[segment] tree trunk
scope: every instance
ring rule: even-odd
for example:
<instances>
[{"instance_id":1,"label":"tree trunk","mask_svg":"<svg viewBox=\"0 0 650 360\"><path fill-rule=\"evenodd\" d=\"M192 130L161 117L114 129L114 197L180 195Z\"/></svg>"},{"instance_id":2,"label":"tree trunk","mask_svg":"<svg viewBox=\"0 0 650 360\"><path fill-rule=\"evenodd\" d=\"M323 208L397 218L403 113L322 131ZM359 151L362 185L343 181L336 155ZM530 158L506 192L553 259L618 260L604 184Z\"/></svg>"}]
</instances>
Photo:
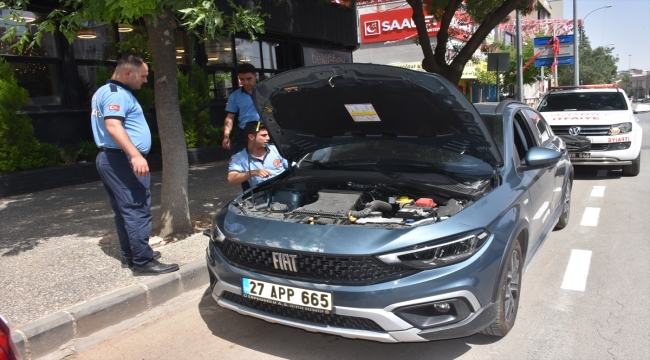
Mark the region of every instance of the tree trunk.
<instances>
[{"instance_id":1,"label":"tree trunk","mask_svg":"<svg viewBox=\"0 0 650 360\"><path fill-rule=\"evenodd\" d=\"M186 143L179 106L176 57L174 32L175 28L175 22L171 13L166 10L157 16L157 25L154 25L153 19L145 19L148 34L151 44L155 81L154 85L156 114L163 155L163 169L161 199L161 215L157 234L165 239L182 239L192 234L193 230L190 219L188 200L188 163Z\"/></svg>"}]
</instances>

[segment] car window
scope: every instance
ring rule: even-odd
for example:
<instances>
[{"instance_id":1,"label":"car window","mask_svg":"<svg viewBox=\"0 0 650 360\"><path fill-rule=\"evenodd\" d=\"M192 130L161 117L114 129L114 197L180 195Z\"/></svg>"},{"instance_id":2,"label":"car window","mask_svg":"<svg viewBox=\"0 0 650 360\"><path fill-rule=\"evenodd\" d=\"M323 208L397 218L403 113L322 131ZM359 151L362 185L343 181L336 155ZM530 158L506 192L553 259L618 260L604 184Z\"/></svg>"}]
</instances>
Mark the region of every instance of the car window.
<instances>
[{"instance_id":1,"label":"car window","mask_svg":"<svg viewBox=\"0 0 650 360\"><path fill-rule=\"evenodd\" d=\"M520 161L523 162L525 158L526 154L530 148L536 146L527 124L525 117L518 111L514 116L514 139L515 147L517 151Z\"/></svg>"},{"instance_id":2,"label":"car window","mask_svg":"<svg viewBox=\"0 0 650 360\"><path fill-rule=\"evenodd\" d=\"M551 136L546 121L537 112L532 109L523 109L523 111L528 118L531 124L533 124L532 130L534 135L536 135L539 144L546 145L550 140Z\"/></svg>"},{"instance_id":3,"label":"car window","mask_svg":"<svg viewBox=\"0 0 650 360\"><path fill-rule=\"evenodd\" d=\"M502 156L504 156L504 147L505 143L504 134L505 133L504 126L503 116L499 115L489 114L481 114L481 115L497 146Z\"/></svg>"},{"instance_id":4,"label":"car window","mask_svg":"<svg viewBox=\"0 0 650 360\"><path fill-rule=\"evenodd\" d=\"M574 92L572 93L551 93L544 97L537 110L541 112L581 111L609 111L628 110L627 102L624 96L621 92Z\"/></svg>"}]
</instances>

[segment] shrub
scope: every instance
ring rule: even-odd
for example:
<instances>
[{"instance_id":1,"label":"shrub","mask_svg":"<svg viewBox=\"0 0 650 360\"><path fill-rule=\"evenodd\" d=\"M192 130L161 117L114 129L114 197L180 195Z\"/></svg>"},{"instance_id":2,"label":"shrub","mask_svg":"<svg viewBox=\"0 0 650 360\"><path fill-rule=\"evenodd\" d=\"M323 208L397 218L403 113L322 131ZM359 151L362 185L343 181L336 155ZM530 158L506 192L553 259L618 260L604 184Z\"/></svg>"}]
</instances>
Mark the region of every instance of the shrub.
<instances>
[{"instance_id":1,"label":"shrub","mask_svg":"<svg viewBox=\"0 0 650 360\"><path fill-rule=\"evenodd\" d=\"M45 142L40 142L38 149L38 153L43 162L42 165L44 167L49 167L58 165L60 158L59 145Z\"/></svg>"},{"instance_id":2,"label":"shrub","mask_svg":"<svg viewBox=\"0 0 650 360\"><path fill-rule=\"evenodd\" d=\"M98 154L99 150L97 146L94 141L87 141L83 140L77 143L77 147L79 151L78 159L82 161L90 162L94 162Z\"/></svg>"},{"instance_id":3,"label":"shrub","mask_svg":"<svg viewBox=\"0 0 650 360\"><path fill-rule=\"evenodd\" d=\"M208 146L211 141L209 134L211 130L209 107L207 106L210 100L209 91L209 87L206 74L198 65L193 64L188 74L185 74L179 71L178 76L179 102L180 110L188 149L189 148Z\"/></svg>"},{"instance_id":4,"label":"shrub","mask_svg":"<svg viewBox=\"0 0 650 360\"><path fill-rule=\"evenodd\" d=\"M28 115L16 113L28 103L28 91L19 86L13 72L13 67L6 63L3 58L0 58L0 174L43 166L45 161L40 155L39 148L39 142L34 136L34 130Z\"/></svg>"}]
</instances>

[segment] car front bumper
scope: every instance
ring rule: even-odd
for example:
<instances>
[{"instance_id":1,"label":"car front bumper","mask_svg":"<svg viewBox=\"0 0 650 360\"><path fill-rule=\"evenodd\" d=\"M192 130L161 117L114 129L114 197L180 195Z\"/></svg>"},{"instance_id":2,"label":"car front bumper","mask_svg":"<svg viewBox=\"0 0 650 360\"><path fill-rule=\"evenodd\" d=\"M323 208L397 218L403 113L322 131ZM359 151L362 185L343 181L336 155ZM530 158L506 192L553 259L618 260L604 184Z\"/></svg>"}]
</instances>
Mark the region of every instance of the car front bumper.
<instances>
[{"instance_id":1,"label":"car front bumper","mask_svg":"<svg viewBox=\"0 0 650 360\"><path fill-rule=\"evenodd\" d=\"M211 280L212 296L219 305L225 308L270 322L302 329L308 331L336 335L348 338L369 340L388 343L413 342L448 339L473 335L491 324L497 315L497 309L494 303L488 301L480 302L469 283L477 284L477 279L470 276L465 280L454 275L454 281L444 286L425 293L420 291L427 279L416 280L410 285L391 289L390 302L379 305L381 289L394 287L398 281L368 286L341 286L304 283L257 274L231 265L222 256L218 249L211 244L208 248L206 258ZM352 322L363 321L370 321L377 325L373 330L346 327L322 323L315 319L321 315L309 316L309 321L282 315L246 305L246 299L242 296L241 277L255 278L280 284L287 284L334 292L335 302L332 313L335 317L348 319ZM406 308L421 306L429 306L433 303L458 298L464 302L469 310L465 317L459 318L457 322L431 327L418 327L397 315L397 310L402 311ZM358 306L346 306L336 305L337 299L355 297L360 299L354 303ZM407 300L395 301L395 290L408 296ZM413 296L412 292L421 296ZM367 304L371 306L360 307Z\"/></svg>"}]
</instances>

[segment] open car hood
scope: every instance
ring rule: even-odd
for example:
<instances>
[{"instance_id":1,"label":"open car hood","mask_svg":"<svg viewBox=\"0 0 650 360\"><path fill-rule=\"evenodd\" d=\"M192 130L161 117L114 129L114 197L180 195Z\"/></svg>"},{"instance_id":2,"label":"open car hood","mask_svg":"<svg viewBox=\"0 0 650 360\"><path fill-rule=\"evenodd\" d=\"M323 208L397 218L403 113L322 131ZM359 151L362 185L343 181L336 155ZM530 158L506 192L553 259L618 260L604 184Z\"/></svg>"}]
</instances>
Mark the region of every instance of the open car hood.
<instances>
[{"instance_id":1,"label":"open car hood","mask_svg":"<svg viewBox=\"0 0 650 360\"><path fill-rule=\"evenodd\" d=\"M439 75L409 70L391 66L367 64L341 64L301 68L276 75L259 83L253 94L253 101L265 125L283 156L291 161L296 161L303 156L318 149L346 143L373 141L401 141L455 150L461 153L470 153L495 166L502 164L502 158L490 133L478 112L457 87Z\"/></svg>"}]
</instances>

